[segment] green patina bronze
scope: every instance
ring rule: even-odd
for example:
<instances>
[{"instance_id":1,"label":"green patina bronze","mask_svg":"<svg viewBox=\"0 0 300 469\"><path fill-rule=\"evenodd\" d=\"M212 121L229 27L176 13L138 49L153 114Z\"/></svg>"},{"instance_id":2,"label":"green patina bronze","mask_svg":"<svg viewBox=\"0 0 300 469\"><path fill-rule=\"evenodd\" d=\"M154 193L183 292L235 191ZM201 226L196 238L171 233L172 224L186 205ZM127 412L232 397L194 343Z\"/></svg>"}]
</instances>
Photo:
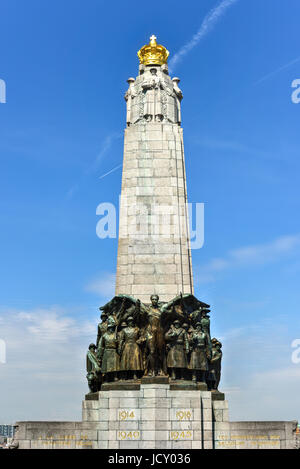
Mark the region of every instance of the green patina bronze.
<instances>
[{"instance_id":1,"label":"green patina bronze","mask_svg":"<svg viewBox=\"0 0 300 469\"><path fill-rule=\"evenodd\" d=\"M179 385L184 382L186 386L197 386L201 389L207 389L217 392L221 376L222 344L216 339L211 339L210 332L210 306L198 300L194 295L188 294L180 295L168 302L160 302L157 294L150 296L150 304L145 304L130 295L118 295L106 304L99 308L101 312L101 321L98 326L96 345L91 344L87 354L87 376L90 392L93 393L112 385L125 386L134 386L142 380L156 379L161 380L168 380Z\"/></svg>"}]
</instances>

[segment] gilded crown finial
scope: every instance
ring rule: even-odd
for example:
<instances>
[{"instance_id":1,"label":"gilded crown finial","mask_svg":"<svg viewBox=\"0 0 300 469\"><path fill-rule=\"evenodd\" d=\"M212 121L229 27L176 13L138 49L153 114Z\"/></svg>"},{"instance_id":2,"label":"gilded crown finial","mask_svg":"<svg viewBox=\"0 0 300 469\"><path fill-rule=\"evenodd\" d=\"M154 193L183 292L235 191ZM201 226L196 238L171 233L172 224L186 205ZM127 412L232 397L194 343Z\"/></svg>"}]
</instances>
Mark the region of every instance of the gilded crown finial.
<instances>
[{"instance_id":1,"label":"gilded crown finial","mask_svg":"<svg viewBox=\"0 0 300 469\"><path fill-rule=\"evenodd\" d=\"M156 40L158 39L153 34L150 38L150 43L142 47L137 53L141 64L146 65L162 65L167 63L169 52L164 46L157 44Z\"/></svg>"},{"instance_id":2,"label":"gilded crown finial","mask_svg":"<svg viewBox=\"0 0 300 469\"><path fill-rule=\"evenodd\" d=\"M150 38L150 42L151 46L156 46L157 44L156 39L158 38L154 35L153 34Z\"/></svg>"}]
</instances>

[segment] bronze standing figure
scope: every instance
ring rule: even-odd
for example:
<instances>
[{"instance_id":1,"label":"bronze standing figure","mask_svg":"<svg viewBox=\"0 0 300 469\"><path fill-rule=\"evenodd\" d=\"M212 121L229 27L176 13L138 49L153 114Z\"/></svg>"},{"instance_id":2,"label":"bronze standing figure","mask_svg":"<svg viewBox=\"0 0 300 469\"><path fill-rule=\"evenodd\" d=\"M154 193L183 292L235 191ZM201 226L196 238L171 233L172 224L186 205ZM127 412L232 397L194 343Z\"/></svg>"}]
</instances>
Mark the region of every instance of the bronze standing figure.
<instances>
[{"instance_id":1,"label":"bronze standing figure","mask_svg":"<svg viewBox=\"0 0 300 469\"><path fill-rule=\"evenodd\" d=\"M119 338L119 355L121 356L120 367L120 372L126 372L126 378L128 379L132 378L136 381L138 378L138 373L143 371L143 365L142 354L141 350L140 345L144 340L141 336L139 328L134 326L134 320L131 316L126 319L127 327L123 329L120 333Z\"/></svg>"},{"instance_id":2,"label":"bronze standing figure","mask_svg":"<svg viewBox=\"0 0 300 469\"><path fill-rule=\"evenodd\" d=\"M86 365L87 375L86 375L88 382L89 389L91 393L96 392L100 389L101 383L101 370L100 363L97 357L96 352L96 345L92 343L89 347L86 358Z\"/></svg>"},{"instance_id":3,"label":"bronze standing figure","mask_svg":"<svg viewBox=\"0 0 300 469\"><path fill-rule=\"evenodd\" d=\"M117 373L119 370L119 366L118 343L118 339L117 334L115 329L115 325L113 322L109 322L108 326L107 331L101 338L99 344L99 357L101 364L101 372L103 375L105 381L111 381L109 380L118 381Z\"/></svg>"},{"instance_id":4,"label":"bronze standing figure","mask_svg":"<svg viewBox=\"0 0 300 469\"><path fill-rule=\"evenodd\" d=\"M192 371L192 379L194 382L198 381L201 383L205 383L205 379L208 368L208 360L210 356L210 350L208 336L206 332L204 332L200 321L198 321L195 326L196 327L190 336L190 344L191 354L188 368Z\"/></svg>"},{"instance_id":5,"label":"bronze standing figure","mask_svg":"<svg viewBox=\"0 0 300 469\"><path fill-rule=\"evenodd\" d=\"M107 331L107 327L108 323L107 321L108 317L107 313L103 312L100 317L101 321L98 325L97 335L96 346L98 350L99 343L102 335Z\"/></svg>"},{"instance_id":6,"label":"bronze standing figure","mask_svg":"<svg viewBox=\"0 0 300 469\"><path fill-rule=\"evenodd\" d=\"M208 376L209 382L209 387L211 390L218 391L221 375L221 370L222 352L221 347L222 349L222 343L216 339L214 339L216 338L212 339L212 356L209 365L209 372Z\"/></svg>"},{"instance_id":7,"label":"bronze standing figure","mask_svg":"<svg viewBox=\"0 0 300 469\"><path fill-rule=\"evenodd\" d=\"M172 379L175 380L176 378L176 374L178 374L180 379L184 379L184 371L187 367L187 357L189 350L188 337L186 332L181 326L179 320L175 320L169 331L165 334L165 338L167 343L167 348L168 352L167 357L167 366L171 371Z\"/></svg>"},{"instance_id":8,"label":"bronze standing figure","mask_svg":"<svg viewBox=\"0 0 300 469\"><path fill-rule=\"evenodd\" d=\"M150 306L144 308L147 318L147 325L145 330L146 344L146 351L147 355L146 362L146 370L145 374L149 376L163 375L167 375L166 364L166 353L164 331L161 322L161 311L159 305L159 296L155 294L150 297L151 302Z\"/></svg>"},{"instance_id":9,"label":"bronze standing figure","mask_svg":"<svg viewBox=\"0 0 300 469\"><path fill-rule=\"evenodd\" d=\"M138 299L126 294L118 294L100 309L102 322L98 324L97 345L91 343L87 355L87 376L90 392L100 391L102 380L112 382L127 380L137 381L144 376L154 378L164 376L175 379L198 382L197 388L218 391L221 374L222 346L221 342L210 337L210 306L200 301L191 294L181 294L167 302L160 302L157 294L150 295L151 304L144 304ZM134 387L138 383L123 383L127 388ZM184 382L179 384L179 388L191 385ZM168 381L157 378L157 382ZM116 383L118 388L122 383Z\"/></svg>"}]
</instances>

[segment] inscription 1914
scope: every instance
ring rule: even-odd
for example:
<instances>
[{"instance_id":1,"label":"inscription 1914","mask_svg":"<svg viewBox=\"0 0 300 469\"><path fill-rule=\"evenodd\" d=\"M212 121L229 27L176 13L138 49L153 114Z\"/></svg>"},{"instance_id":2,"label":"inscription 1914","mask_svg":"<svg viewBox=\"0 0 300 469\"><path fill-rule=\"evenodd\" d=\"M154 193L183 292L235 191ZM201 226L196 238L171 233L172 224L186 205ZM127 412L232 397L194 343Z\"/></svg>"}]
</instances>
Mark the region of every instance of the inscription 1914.
<instances>
[{"instance_id":1,"label":"inscription 1914","mask_svg":"<svg viewBox=\"0 0 300 469\"><path fill-rule=\"evenodd\" d=\"M135 419L135 412L132 410L119 410L118 415L118 419L121 421L127 420L131 420Z\"/></svg>"}]
</instances>

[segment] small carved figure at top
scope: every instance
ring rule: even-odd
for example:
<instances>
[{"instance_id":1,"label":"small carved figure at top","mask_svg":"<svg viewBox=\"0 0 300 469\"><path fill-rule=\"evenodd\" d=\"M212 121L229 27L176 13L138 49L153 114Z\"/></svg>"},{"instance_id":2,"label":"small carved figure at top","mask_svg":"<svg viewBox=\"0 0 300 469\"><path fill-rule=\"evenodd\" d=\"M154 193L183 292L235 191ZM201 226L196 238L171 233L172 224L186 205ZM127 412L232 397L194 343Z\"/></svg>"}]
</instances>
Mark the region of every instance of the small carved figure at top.
<instances>
[{"instance_id":1,"label":"small carved figure at top","mask_svg":"<svg viewBox=\"0 0 300 469\"><path fill-rule=\"evenodd\" d=\"M131 112L132 108L133 100L137 95L134 89L135 78L130 78L126 81L129 85L129 87L125 94L125 100L127 104L126 120L127 126L130 126L131 122Z\"/></svg>"},{"instance_id":2,"label":"small carved figure at top","mask_svg":"<svg viewBox=\"0 0 300 469\"><path fill-rule=\"evenodd\" d=\"M180 81L180 79L176 77L172 78L174 94L176 99L175 100L177 111L177 121L180 126L182 120L181 115L181 102L183 98L183 94L181 90L178 85L178 84Z\"/></svg>"},{"instance_id":3,"label":"small carved figure at top","mask_svg":"<svg viewBox=\"0 0 300 469\"><path fill-rule=\"evenodd\" d=\"M162 90L172 97L173 93L164 82L157 74L157 69L153 67L150 70L150 75L146 77L142 84L142 88L145 94L144 101L144 118L148 121L154 121L159 122L164 119Z\"/></svg>"}]
</instances>

